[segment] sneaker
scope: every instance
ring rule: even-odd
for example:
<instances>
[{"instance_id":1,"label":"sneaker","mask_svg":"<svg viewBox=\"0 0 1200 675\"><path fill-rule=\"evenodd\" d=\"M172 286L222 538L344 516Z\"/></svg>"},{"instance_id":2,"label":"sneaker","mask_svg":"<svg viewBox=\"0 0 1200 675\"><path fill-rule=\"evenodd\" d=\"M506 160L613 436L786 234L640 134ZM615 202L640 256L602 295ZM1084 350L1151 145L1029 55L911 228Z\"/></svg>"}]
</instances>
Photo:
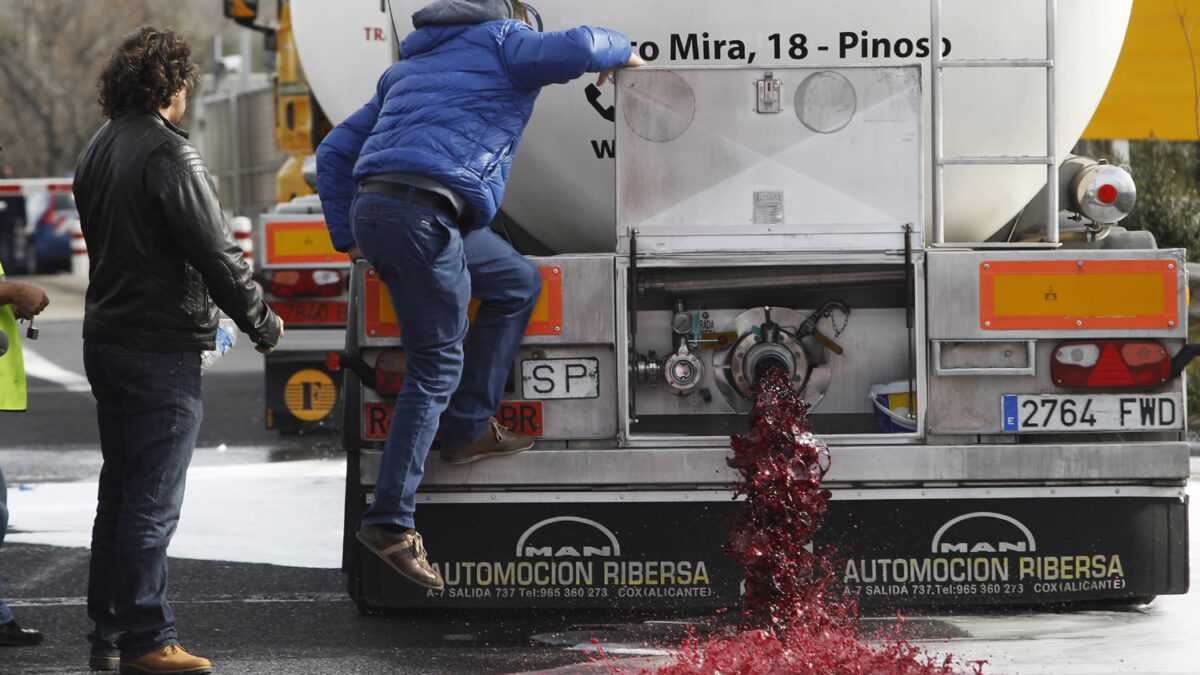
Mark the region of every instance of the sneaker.
<instances>
[{"instance_id":1,"label":"sneaker","mask_svg":"<svg viewBox=\"0 0 1200 675\"><path fill-rule=\"evenodd\" d=\"M38 630L21 628L14 619L4 624L0 624L0 646L30 646L40 644L43 640L43 636Z\"/></svg>"},{"instance_id":2,"label":"sneaker","mask_svg":"<svg viewBox=\"0 0 1200 675\"><path fill-rule=\"evenodd\" d=\"M518 434L501 425L495 417L490 417L489 422L489 428L485 430L482 436L469 445L442 448L441 453L442 460L452 463L466 463L487 457L513 454L527 450L533 447L534 441L532 436Z\"/></svg>"},{"instance_id":3,"label":"sneaker","mask_svg":"<svg viewBox=\"0 0 1200 675\"><path fill-rule=\"evenodd\" d=\"M95 652L90 652L88 664L90 669L96 671L104 671L111 672L118 671L120 666L120 660L118 655Z\"/></svg>"},{"instance_id":4,"label":"sneaker","mask_svg":"<svg viewBox=\"0 0 1200 675\"><path fill-rule=\"evenodd\" d=\"M394 570L411 581L427 588L438 590L444 589L444 581L439 572L429 563L421 535L413 528L399 534L388 531L384 526L374 525L361 525L355 536L362 544Z\"/></svg>"},{"instance_id":5,"label":"sneaker","mask_svg":"<svg viewBox=\"0 0 1200 675\"><path fill-rule=\"evenodd\" d=\"M169 673L173 675L205 675L212 672L212 665L208 659L191 655L179 645L169 645L132 660L120 659L119 670L122 675L139 675L147 673Z\"/></svg>"}]
</instances>

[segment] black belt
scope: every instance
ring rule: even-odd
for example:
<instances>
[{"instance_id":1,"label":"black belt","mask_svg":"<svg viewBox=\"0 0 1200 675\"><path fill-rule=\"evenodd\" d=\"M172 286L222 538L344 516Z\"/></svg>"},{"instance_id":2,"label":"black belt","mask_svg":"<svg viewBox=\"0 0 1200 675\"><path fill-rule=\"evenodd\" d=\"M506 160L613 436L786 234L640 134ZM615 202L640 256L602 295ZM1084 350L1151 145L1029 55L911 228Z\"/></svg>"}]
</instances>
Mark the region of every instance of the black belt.
<instances>
[{"instance_id":1,"label":"black belt","mask_svg":"<svg viewBox=\"0 0 1200 675\"><path fill-rule=\"evenodd\" d=\"M458 212L451 200L443 195L435 192L418 188L408 185L384 181L367 181L360 184L359 194L379 194L425 206L438 209L457 218Z\"/></svg>"}]
</instances>

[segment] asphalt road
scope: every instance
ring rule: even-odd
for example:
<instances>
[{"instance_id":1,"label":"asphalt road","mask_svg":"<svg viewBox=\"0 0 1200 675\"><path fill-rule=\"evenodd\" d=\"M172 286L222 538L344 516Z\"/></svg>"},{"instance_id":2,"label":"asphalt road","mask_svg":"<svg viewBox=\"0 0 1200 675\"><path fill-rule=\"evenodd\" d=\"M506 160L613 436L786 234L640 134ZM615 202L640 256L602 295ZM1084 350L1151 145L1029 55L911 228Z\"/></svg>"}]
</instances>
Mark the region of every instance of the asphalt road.
<instances>
[{"instance_id":1,"label":"asphalt road","mask_svg":"<svg viewBox=\"0 0 1200 675\"><path fill-rule=\"evenodd\" d=\"M360 615L343 591L340 571L172 559L170 597L184 643L194 652L212 659L217 672L254 674L285 673L504 673L547 670L586 660L583 654L532 641L533 635L571 631L613 632L617 617L597 617L578 624L579 617L517 613L490 613L466 617L460 613L422 612L370 617ZM43 631L47 640L37 647L0 647L0 673L87 673L85 586L87 575L87 550L29 545L4 546L4 590L20 623Z\"/></svg>"}]
</instances>

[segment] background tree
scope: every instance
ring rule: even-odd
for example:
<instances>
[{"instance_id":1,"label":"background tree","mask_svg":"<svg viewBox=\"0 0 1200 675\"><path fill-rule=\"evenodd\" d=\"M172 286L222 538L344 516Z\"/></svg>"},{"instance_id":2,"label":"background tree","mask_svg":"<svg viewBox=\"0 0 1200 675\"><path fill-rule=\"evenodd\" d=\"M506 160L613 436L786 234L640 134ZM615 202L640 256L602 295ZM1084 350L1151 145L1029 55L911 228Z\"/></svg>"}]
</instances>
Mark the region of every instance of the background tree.
<instances>
[{"instance_id":1,"label":"background tree","mask_svg":"<svg viewBox=\"0 0 1200 675\"><path fill-rule=\"evenodd\" d=\"M1189 261L1200 260L1200 197L1197 193L1197 176L1200 171L1197 154L1197 143L1189 141L1162 141L1150 140L1130 142L1130 167L1138 192L1134 210L1122 223L1126 228L1152 231L1160 248L1187 248Z\"/></svg>"},{"instance_id":2,"label":"background tree","mask_svg":"<svg viewBox=\"0 0 1200 675\"><path fill-rule=\"evenodd\" d=\"M205 71L212 70L212 36L225 35L224 44L236 47L237 26L222 16L221 3L215 1L139 0L0 0L0 165L10 169L14 177L63 176L73 170L77 155L104 120L96 100L95 78L121 37L135 28L147 24L181 31L189 36L193 46L193 60Z\"/></svg>"}]
</instances>

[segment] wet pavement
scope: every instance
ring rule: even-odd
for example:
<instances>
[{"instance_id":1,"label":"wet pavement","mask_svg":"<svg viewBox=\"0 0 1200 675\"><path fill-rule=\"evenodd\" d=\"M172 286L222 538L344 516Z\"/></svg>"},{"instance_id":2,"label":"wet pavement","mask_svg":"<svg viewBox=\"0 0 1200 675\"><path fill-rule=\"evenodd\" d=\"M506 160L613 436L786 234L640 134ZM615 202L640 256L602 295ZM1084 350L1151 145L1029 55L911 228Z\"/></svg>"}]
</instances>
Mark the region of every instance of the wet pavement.
<instances>
[{"instance_id":1,"label":"wet pavement","mask_svg":"<svg viewBox=\"0 0 1200 675\"><path fill-rule=\"evenodd\" d=\"M255 674L280 673L505 673L549 670L588 659L583 654L533 642L532 636L564 627L565 616L491 613L470 617L450 613L420 612L368 617L360 615L345 593L343 577L338 570L181 559L172 559L170 596L184 646L213 660L216 672ZM0 647L0 673L88 673L86 633L90 628L85 609L87 550L36 545L4 545L4 588L20 624L40 629L47 638L37 647Z\"/></svg>"},{"instance_id":2,"label":"wet pavement","mask_svg":"<svg viewBox=\"0 0 1200 675\"><path fill-rule=\"evenodd\" d=\"M648 646L668 637L672 645L682 634L660 621L643 622L649 616L555 611L406 611L364 617L349 597L341 565L345 457L318 446L305 451L292 444L284 446L198 446L188 477L188 490L178 531L171 545L169 598L178 620L181 641L193 652L213 659L217 673L428 673L613 672L612 663L590 663L585 649L595 650L594 638L612 647L622 667L639 664L636 670L665 660L666 648ZM39 629L47 636L44 644L30 648L0 647L0 673L86 673L86 587L89 537L100 457L98 448L68 448L0 448L0 461L9 483L10 531L0 555L0 576L6 597L21 625ZM626 660L649 650L650 659Z\"/></svg>"}]
</instances>

